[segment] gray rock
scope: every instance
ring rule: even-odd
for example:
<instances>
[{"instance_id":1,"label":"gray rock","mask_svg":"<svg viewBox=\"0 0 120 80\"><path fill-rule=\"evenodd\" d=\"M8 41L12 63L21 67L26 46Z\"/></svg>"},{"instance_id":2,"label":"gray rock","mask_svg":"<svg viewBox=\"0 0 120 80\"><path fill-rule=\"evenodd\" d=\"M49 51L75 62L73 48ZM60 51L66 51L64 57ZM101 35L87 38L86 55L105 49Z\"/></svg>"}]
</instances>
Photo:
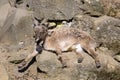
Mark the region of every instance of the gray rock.
<instances>
[{"instance_id":1,"label":"gray rock","mask_svg":"<svg viewBox=\"0 0 120 80\"><path fill-rule=\"evenodd\" d=\"M73 18L73 16L79 13L80 14L85 14L96 15L103 12L102 6L101 5L99 1L94 0L90 0L91 2L92 3L88 3L87 0L60 0L62 1L54 0L37 0L33 1L31 0L27 0L27 2L26 2L29 6L31 9L32 10L34 11L34 16L40 19L43 18L47 18L51 20L68 20Z\"/></svg>"},{"instance_id":2,"label":"gray rock","mask_svg":"<svg viewBox=\"0 0 120 80\"><path fill-rule=\"evenodd\" d=\"M12 15L9 19L9 16L6 20L8 21L4 21L7 23L5 24L6 28L4 27L1 28L1 30L2 37L1 38L1 42L5 43L6 42L9 44L13 44L17 45L16 44L18 45L21 41L25 43L25 46L27 43L27 45L33 41L33 36L32 38L33 34L33 28L31 27L32 23L32 18L31 14L32 14L31 12L24 9L18 9L20 8L16 9L16 12L12 18ZM29 38L29 42L28 40Z\"/></svg>"},{"instance_id":3,"label":"gray rock","mask_svg":"<svg viewBox=\"0 0 120 80\"><path fill-rule=\"evenodd\" d=\"M8 1L8 0L0 0L0 7L9 2Z\"/></svg>"},{"instance_id":4,"label":"gray rock","mask_svg":"<svg viewBox=\"0 0 120 80\"><path fill-rule=\"evenodd\" d=\"M46 0L37 0L33 1L31 0L27 0L27 2L31 9L35 12L34 15L36 17L40 19L43 18L48 18L54 20L60 20L67 19L71 19L73 15L74 15L77 10L76 11L77 7L76 9L77 6L76 6L74 1L72 0L60 0L62 1L54 0L48 0L50 1Z\"/></svg>"},{"instance_id":5,"label":"gray rock","mask_svg":"<svg viewBox=\"0 0 120 80\"><path fill-rule=\"evenodd\" d=\"M96 19L95 18L94 24L95 22L96 29L95 34L97 42L101 44L101 46L107 47L107 48L112 50L116 53L118 53L120 50L120 20L118 19L113 18L113 17L104 16Z\"/></svg>"},{"instance_id":6,"label":"gray rock","mask_svg":"<svg viewBox=\"0 0 120 80\"><path fill-rule=\"evenodd\" d=\"M0 30L1 34L0 35L0 40L6 35L7 31L11 28L13 21L15 17L16 11L17 10L13 8L8 14L6 19L1 29Z\"/></svg>"},{"instance_id":7,"label":"gray rock","mask_svg":"<svg viewBox=\"0 0 120 80\"><path fill-rule=\"evenodd\" d=\"M79 15L75 15L73 19L73 26L71 27L74 27L84 31L88 31L86 32L91 33L94 28L94 18L91 17L86 15L82 15L78 14Z\"/></svg>"},{"instance_id":8,"label":"gray rock","mask_svg":"<svg viewBox=\"0 0 120 80\"><path fill-rule=\"evenodd\" d=\"M120 62L120 55L116 55L115 57L114 55L114 59L119 62Z\"/></svg>"},{"instance_id":9,"label":"gray rock","mask_svg":"<svg viewBox=\"0 0 120 80\"><path fill-rule=\"evenodd\" d=\"M50 74L54 74L55 72L60 70L61 64L58 60L56 55L52 53L44 51L43 50L42 54L38 55L36 59L37 60L37 64L40 70L44 71Z\"/></svg>"},{"instance_id":10,"label":"gray rock","mask_svg":"<svg viewBox=\"0 0 120 80\"><path fill-rule=\"evenodd\" d=\"M9 13L9 11L13 10L12 9L9 3L5 4L0 7L0 15L3 15L1 16L0 17L0 27L2 27ZM0 0L2 1L4 0Z\"/></svg>"},{"instance_id":11,"label":"gray rock","mask_svg":"<svg viewBox=\"0 0 120 80\"><path fill-rule=\"evenodd\" d=\"M25 9L26 8L25 1L26 0L8 0L9 4L13 7L20 8L24 8Z\"/></svg>"},{"instance_id":12,"label":"gray rock","mask_svg":"<svg viewBox=\"0 0 120 80\"><path fill-rule=\"evenodd\" d=\"M111 0L101 0L101 2L104 8L104 14L106 14L106 15L119 18L118 13L119 15L120 9L120 1L118 0L113 0L115 1Z\"/></svg>"},{"instance_id":13,"label":"gray rock","mask_svg":"<svg viewBox=\"0 0 120 80\"><path fill-rule=\"evenodd\" d=\"M93 74L95 73L88 71L90 70L86 70L86 67L88 67L84 65L88 64L88 65L90 64L92 63L88 63L84 64L84 61L81 68L80 66L82 65L76 65L77 60L75 63L76 58L74 54L70 53L67 54L67 53L63 56L67 55L65 56L70 55L68 56L71 60L68 59L68 61L67 59L69 67L63 69L60 62L57 60L57 56L54 54L50 52L43 51L42 54L38 55L36 59L37 61L37 65L40 70L48 74L44 75L44 76L45 77L40 79L47 80L58 80L56 79L65 80L87 80L89 78L91 80L96 80L96 74ZM91 70L91 67L90 68Z\"/></svg>"},{"instance_id":14,"label":"gray rock","mask_svg":"<svg viewBox=\"0 0 120 80\"><path fill-rule=\"evenodd\" d=\"M109 49L114 51L114 54L118 53L120 50L120 34L119 36L120 32L120 20L112 17L106 16L102 16L98 18L94 18L89 16L83 15L79 15L81 14L74 16L73 21L73 26L71 27L75 27L84 31L86 31L91 34L92 37L95 38L95 39L99 48L99 46L107 47Z\"/></svg>"},{"instance_id":15,"label":"gray rock","mask_svg":"<svg viewBox=\"0 0 120 80\"><path fill-rule=\"evenodd\" d=\"M104 75L105 79L106 79L110 78L105 75L107 75L111 73L118 73L116 76L118 76L119 75L119 72L115 72L120 65L119 64L119 63L114 60L111 56L105 54L110 51L109 50L101 51L98 50L97 53L99 53L99 55L100 61L102 65L100 66L103 66L99 69L95 68L95 64L93 59L88 55L83 53L84 58L83 62L79 64L77 63L76 62L76 55L73 53L65 53L64 56L67 56L67 65L69 65L69 67L63 69L62 67L61 69L61 63L57 60L57 56L54 54L50 52L43 51L42 54L39 54L36 59L37 61L37 65L40 70L44 73L45 71L44 77L42 76L39 77L43 80L58 80L56 79L65 80L99 80L100 78L100 73L104 72L105 73ZM111 78L115 78L115 76L111 76L110 77Z\"/></svg>"},{"instance_id":16,"label":"gray rock","mask_svg":"<svg viewBox=\"0 0 120 80\"><path fill-rule=\"evenodd\" d=\"M100 0L82 0L84 3L84 5L86 9L86 14L88 14L92 16L99 16L104 13L104 9L102 5Z\"/></svg>"}]
</instances>

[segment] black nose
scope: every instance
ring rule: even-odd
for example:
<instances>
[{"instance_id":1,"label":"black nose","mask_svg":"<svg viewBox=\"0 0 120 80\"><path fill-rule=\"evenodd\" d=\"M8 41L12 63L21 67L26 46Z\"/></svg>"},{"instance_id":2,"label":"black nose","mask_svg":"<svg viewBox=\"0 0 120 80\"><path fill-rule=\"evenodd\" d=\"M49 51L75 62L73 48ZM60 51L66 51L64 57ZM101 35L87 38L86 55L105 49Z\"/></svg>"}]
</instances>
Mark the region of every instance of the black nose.
<instances>
[{"instance_id":1,"label":"black nose","mask_svg":"<svg viewBox=\"0 0 120 80\"><path fill-rule=\"evenodd\" d=\"M36 24L32 24L32 27L35 28Z\"/></svg>"}]
</instances>

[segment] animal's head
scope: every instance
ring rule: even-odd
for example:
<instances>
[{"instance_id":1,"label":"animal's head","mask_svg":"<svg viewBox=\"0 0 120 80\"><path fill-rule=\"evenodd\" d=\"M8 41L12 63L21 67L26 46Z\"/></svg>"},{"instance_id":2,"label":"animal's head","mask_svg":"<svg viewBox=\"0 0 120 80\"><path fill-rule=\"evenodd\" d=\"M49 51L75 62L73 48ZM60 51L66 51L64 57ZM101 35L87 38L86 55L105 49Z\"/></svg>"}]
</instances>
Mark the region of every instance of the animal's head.
<instances>
[{"instance_id":1,"label":"animal's head","mask_svg":"<svg viewBox=\"0 0 120 80\"><path fill-rule=\"evenodd\" d=\"M44 19L40 22L39 20L35 19L34 20L33 28L34 32L34 37L36 42L38 42L40 39L40 41L45 39L48 33L48 24L47 19Z\"/></svg>"}]
</instances>

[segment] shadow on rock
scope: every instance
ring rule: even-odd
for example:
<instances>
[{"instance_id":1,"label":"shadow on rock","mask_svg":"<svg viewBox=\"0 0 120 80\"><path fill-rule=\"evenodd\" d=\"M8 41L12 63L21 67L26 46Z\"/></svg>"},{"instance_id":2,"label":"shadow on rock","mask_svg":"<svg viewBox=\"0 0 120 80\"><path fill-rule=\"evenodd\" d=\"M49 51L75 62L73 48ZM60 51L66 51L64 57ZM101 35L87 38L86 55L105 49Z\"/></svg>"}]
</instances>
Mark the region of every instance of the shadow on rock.
<instances>
[{"instance_id":1,"label":"shadow on rock","mask_svg":"<svg viewBox=\"0 0 120 80\"><path fill-rule=\"evenodd\" d=\"M27 69L36 61L35 56L26 66L20 69L18 67L18 72L23 72L27 70Z\"/></svg>"}]
</instances>

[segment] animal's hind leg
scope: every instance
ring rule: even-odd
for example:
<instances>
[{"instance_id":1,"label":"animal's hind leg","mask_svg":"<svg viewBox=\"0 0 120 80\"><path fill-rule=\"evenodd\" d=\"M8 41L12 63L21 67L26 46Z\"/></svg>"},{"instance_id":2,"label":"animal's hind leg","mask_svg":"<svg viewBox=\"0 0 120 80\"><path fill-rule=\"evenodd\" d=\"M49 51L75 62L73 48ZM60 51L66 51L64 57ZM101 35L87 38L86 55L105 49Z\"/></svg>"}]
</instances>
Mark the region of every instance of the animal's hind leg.
<instances>
[{"instance_id":1,"label":"animal's hind leg","mask_svg":"<svg viewBox=\"0 0 120 80\"><path fill-rule=\"evenodd\" d=\"M97 69L98 68L102 67L101 66L98 56L98 54L96 53L94 48L89 48L91 47L87 48L84 48L88 53L95 61Z\"/></svg>"},{"instance_id":2,"label":"animal's hind leg","mask_svg":"<svg viewBox=\"0 0 120 80\"><path fill-rule=\"evenodd\" d=\"M83 57L81 53L83 52L83 50L80 44L78 44L77 46L76 44L75 52L77 56L78 60L78 63L81 63L83 61Z\"/></svg>"},{"instance_id":3,"label":"animal's hind leg","mask_svg":"<svg viewBox=\"0 0 120 80\"><path fill-rule=\"evenodd\" d=\"M62 54L62 51L59 49L58 48L56 52L58 56L58 59L61 63L62 64L62 68L68 67L67 66L66 62Z\"/></svg>"}]
</instances>

